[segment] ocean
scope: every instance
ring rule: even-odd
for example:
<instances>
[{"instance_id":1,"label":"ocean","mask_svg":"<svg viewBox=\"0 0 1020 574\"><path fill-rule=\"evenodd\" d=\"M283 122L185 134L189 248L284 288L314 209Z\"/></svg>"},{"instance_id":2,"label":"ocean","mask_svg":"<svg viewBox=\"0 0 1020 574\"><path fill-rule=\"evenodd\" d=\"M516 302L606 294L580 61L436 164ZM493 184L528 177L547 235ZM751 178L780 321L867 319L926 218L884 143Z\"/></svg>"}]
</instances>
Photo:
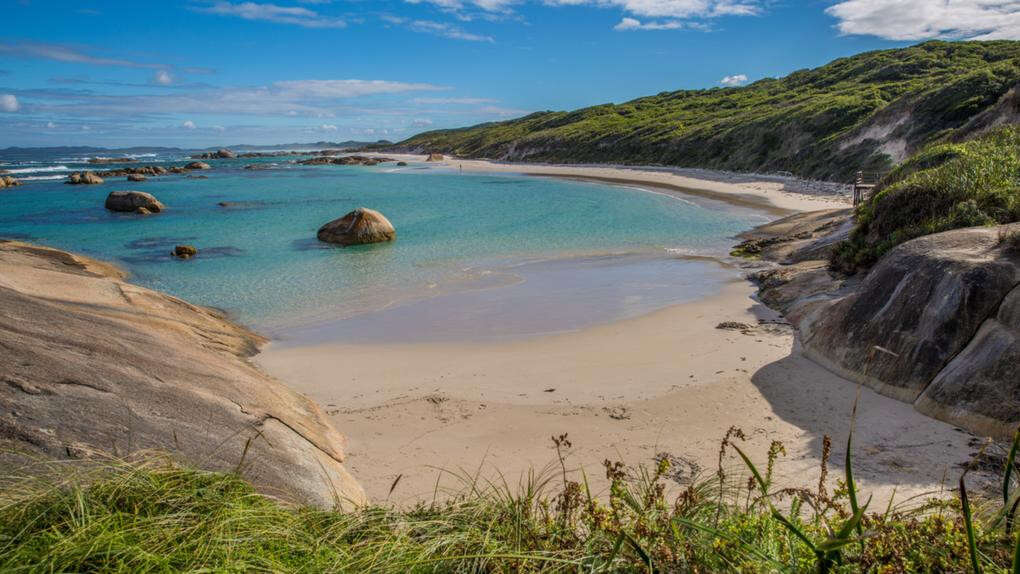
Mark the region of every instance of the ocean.
<instances>
[{"instance_id":1,"label":"ocean","mask_svg":"<svg viewBox=\"0 0 1020 574\"><path fill-rule=\"evenodd\" d=\"M702 198L656 193L637 187L509 174L471 173L427 163L382 164L375 166L302 166L291 163L300 157L206 160L214 169L196 172L207 180L172 174L133 184L122 177L108 178L102 185L67 185L63 182L70 170L112 170L121 164L89 166L84 157L0 158L0 168L23 180L22 186L0 190L0 235L70 250L117 263L130 273L133 282L228 312L239 321L281 341L306 342L326 339L370 341L502 338L570 330L647 313L666 306L710 295L739 272L722 263L736 233L768 220L762 213ZM396 242L343 248L317 242L317 227L362 205L383 212L397 228ZM108 212L102 204L112 190L149 191L168 207L163 213L147 216ZM181 165L189 160L183 155L149 154L127 165ZM169 255L176 244L196 245L200 254L191 260L177 260ZM271 170L243 170L250 163L274 164Z\"/></svg>"}]
</instances>

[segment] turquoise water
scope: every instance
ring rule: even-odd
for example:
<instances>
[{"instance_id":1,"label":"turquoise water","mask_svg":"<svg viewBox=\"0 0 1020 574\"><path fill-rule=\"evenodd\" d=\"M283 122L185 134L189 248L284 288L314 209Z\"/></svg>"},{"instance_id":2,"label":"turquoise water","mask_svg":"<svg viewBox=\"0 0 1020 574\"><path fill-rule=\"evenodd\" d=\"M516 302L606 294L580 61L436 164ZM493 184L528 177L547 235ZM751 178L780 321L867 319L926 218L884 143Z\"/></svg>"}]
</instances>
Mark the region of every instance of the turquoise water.
<instances>
[{"instance_id":1,"label":"turquoise water","mask_svg":"<svg viewBox=\"0 0 1020 574\"><path fill-rule=\"evenodd\" d=\"M586 301L589 308L600 306L597 288L586 289L594 276L617 277L613 284L627 285L628 276L645 303L632 308L644 310L710 290L722 280L714 264L677 258L676 254L724 254L733 235L765 220L761 215L699 200L687 200L623 187L524 176L460 173L413 163L409 166L295 166L275 157L281 168L254 172L239 168L256 160L211 161L215 169L201 172L208 180L169 175L134 184L117 177L97 186L69 186L58 180L37 180L0 193L0 237L21 238L114 261L128 269L134 282L229 311L245 323L272 332L313 325L439 295L486 290L486 308L498 308L500 288L511 301L532 270L558 282L527 296L534 300ZM316 242L317 227L361 205L382 211L396 227L399 238L392 244L339 248ZM167 207L167 212L146 217L109 213L102 205L110 190L135 189L155 194ZM557 260L572 264L595 256L608 271L548 272ZM180 261L168 256L173 245L194 244L201 253L192 260ZM605 288L619 301L633 300L633 294ZM578 322L563 319L568 328Z\"/></svg>"}]
</instances>

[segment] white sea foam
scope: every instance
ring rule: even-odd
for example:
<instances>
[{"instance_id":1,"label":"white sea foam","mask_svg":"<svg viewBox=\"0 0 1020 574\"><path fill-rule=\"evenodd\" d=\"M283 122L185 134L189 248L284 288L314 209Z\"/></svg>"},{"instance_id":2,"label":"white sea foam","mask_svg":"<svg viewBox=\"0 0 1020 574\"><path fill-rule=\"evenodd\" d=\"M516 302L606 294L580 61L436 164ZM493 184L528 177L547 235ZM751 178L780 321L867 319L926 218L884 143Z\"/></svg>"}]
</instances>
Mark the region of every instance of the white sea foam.
<instances>
[{"instance_id":1,"label":"white sea foam","mask_svg":"<svg viewBox=\"0 0 1020 574\"><path fill-rule=\"evenodd\" d=\"M53 175L49 176L32 176L24 177L20 178L20 181L33 181L56 180L60 180L66 177L63 175Z\"/></svg>"},{"instance_id":2,"label":"white sea foam","mask_svg":"<svg viewBox=\"0 0 1020 574\"><path fill-rule=\"evenodd\" d=\"M63 165L57 165L59 166L40 167L30 168L8 169L7 171L11 174L33 173L56 172L61 172L72 171L71 169Z\"/></svg>"}]
</instances>

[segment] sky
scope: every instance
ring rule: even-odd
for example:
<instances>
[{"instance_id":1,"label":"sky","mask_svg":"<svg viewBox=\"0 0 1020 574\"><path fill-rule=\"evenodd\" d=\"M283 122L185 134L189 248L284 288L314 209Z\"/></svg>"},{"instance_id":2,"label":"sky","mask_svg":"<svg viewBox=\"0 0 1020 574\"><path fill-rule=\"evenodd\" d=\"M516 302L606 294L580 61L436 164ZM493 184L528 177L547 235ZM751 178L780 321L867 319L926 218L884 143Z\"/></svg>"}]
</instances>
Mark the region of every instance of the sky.
<instances>
[{"instance_id":1,"label":"sky","mask_svg":"<svg viewBox=\"0 0 1020 574\"><path fill-rule=\"evenodd\" d=\"M0 147L73 145L206 147L220 145L388 139L395 142L422 131L509 119L542 110L559 110L627 100L666 91L742 85L766 77L777 77L864 51L905 46L929 39L1020 39L1020 3L1015 0L286 0L260 1L188 0L181 2L0 0L4 24L0 41Z\"/></svg>"}]
</instances>

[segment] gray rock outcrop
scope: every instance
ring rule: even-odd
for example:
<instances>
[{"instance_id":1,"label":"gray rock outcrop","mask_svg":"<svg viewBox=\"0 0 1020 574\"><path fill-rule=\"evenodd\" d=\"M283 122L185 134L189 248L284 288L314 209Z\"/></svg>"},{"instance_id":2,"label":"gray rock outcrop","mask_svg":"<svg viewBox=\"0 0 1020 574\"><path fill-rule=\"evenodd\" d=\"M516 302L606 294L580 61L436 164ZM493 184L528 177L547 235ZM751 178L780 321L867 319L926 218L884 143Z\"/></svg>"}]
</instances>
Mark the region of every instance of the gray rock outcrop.
<instances>
[{"instance_id":1,"label":"gray rock outcrop","mask_svg":"<svg viewBox=\"0 0 1020 574\"><path fill-rule=\"evenodd\" d=\"M123 457L148 449L167 451L185 462L208 470L238 471L266 494L325 507L364 501L363 491L343 466L343 439L314 402L267 376L247 361L264 340L213 311L124 281L121 272L109 265L62 251L16 242L0 242L0 411L0 467L13 471L28 458L85 458L108 455Z\"/></svg>"},{"instance_id":2,"label":"gray rock outcrop","mask_svg":"<svg viewBox=\"0 0 1020 574\"><path fill-rule=\"evenodd\" d=\"M888 396L914 404L918 411L978 433L1008 439L1020 423L1020 248L1020 224L961 229L925 236L903 243L884 256L865 276L845 279L829 272L823 259L839 237L845 236L846 226L834 212L795 215L769 235L763 227L755 239L766 258L786 263L751 275L759 283L762 301L783 313L797 329L806 355L830 370Z\"/></svg>"}]
</instances>

